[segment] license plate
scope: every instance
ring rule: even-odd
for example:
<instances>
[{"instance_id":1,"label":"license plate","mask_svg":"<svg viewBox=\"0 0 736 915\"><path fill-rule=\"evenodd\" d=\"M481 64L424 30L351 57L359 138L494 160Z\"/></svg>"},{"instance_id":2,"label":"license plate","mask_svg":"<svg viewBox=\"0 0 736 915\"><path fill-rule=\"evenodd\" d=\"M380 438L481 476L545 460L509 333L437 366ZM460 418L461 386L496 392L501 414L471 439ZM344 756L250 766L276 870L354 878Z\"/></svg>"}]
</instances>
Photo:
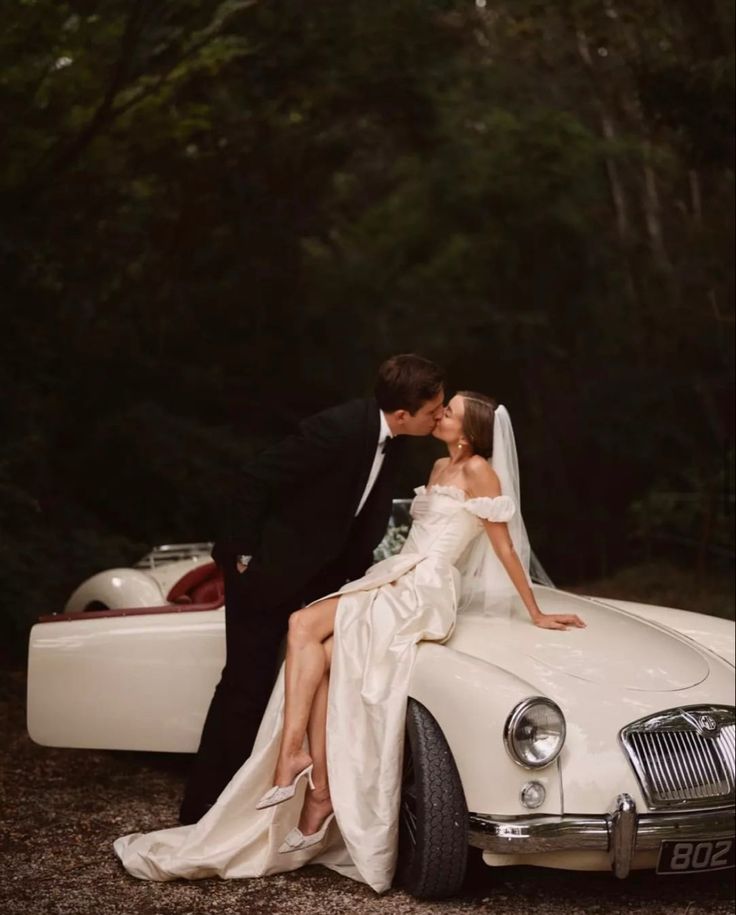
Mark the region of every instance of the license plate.
<instances>
[{"instance_id":1,"label":"license plate","mask_svg":"<svg viewBox=\"0 0 736 915\"><path fill-rule=\"evenodd\" d=\"M666 841L661 843L656 873L661 874L675 874L711 871L734 868L735 864L735 843L734 838L697 841Z\"/></svg>"}]
</instances>

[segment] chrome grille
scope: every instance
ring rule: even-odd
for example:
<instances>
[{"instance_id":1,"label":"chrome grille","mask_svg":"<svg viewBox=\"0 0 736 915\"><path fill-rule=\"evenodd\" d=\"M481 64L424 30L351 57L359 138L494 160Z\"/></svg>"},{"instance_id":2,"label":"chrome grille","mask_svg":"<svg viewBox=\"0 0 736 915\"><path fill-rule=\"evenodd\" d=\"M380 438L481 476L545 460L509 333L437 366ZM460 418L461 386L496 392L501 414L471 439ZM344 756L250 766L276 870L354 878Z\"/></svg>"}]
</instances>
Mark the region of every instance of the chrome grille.
<instances>
[{"instance_id":1,"label":"chrome grille","mask_svg":"<svg viewBox=\"0 0 736 915\"><path fill-rule=\"evenodd\" d=\"M650 808L712 807L734 803L736 729L734 725L734 709L725 707L693 706L667 711L633 723L622 730L621 739Z\"/></svg>"}]
</instances>

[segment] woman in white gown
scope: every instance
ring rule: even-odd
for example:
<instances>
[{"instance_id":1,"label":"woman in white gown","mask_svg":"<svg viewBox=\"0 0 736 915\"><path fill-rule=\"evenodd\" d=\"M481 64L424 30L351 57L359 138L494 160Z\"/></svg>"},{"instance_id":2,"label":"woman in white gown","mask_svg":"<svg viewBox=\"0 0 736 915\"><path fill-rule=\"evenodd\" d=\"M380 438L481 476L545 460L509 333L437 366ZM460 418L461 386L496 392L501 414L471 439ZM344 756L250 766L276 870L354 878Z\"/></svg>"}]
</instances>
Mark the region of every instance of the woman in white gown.
<instances>
[{"instance_id":1,"label":"woman in white gown","mask_svg":"<svg viewBox=\"0 0 736 915\"><path fill-rule=\"evenodd\" d=\"M126 869L137 878L157 880L219 876L227 878L257 877L296 869L307 863L319 863L383 892L390 887L396 866L405 711L413 661L419 640L445 641L452 632L459 604L475 589L483 592L485 604L510 590L518 592L534 625L557 629L584 625L577 616L541 614L530 587L528 542L518 507L518 472L509 414L483 395L463 391L451 400L433 434L446 443L450 456L436 462L426 487L418 487L411 509L413 524L401 553L375 564L362 578L291 615L286 660L278 676L252 752L205 816L195 824L118 838L113 847Z\"/></svg>"}]
</instances>

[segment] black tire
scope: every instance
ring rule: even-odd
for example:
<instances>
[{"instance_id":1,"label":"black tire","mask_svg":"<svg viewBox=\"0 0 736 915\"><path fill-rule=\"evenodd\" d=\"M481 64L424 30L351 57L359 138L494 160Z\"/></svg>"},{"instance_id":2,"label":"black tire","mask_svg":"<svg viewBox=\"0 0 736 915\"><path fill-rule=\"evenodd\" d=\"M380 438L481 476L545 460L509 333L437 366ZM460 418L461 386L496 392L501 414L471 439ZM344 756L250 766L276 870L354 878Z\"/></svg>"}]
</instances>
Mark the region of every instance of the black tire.
<instances>
[{"instance_id":1,"label":"black tire","mask_svg":"<svg viewBox=\"0 0 736 915\"><path fill-rule=\"evenodd\" d=\"M398 861L396 883L418 898L435 899L456 895L460 891L466 872L468 849L468 813L461 781L449 747L437 722L422 704L410 698L407 705Z\"/></svg>"},{"instance_id":2,"label":"black tire","mask_svg":"<svg viewBox=\"0 0 736 915\"><path fill-rule=\"evenodd\" d=\"M110 609L105 603L98 601L91 601L88 605L84 607L84 612L93 612L106 611Z\"/></svg>"}]
</instances>

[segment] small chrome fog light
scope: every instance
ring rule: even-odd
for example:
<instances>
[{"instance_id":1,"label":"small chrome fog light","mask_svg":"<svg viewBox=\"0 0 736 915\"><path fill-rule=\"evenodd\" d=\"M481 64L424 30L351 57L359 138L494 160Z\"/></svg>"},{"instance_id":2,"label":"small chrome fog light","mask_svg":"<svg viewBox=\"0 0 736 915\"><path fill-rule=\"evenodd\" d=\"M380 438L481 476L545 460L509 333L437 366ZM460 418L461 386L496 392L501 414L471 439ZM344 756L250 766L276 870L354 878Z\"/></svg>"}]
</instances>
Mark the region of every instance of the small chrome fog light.
<instances>
[{"instance_id":1,"label":"small chrome fog light","mask_svg":"<svg viewBox=\"0 0 736 915\"><path fill-rule=\"evenodd\" d=\"M544 802L546 798L546 790L543 783L532 781L525 784L522 788L520 798L523 805L530 809L535 809L541 806Z\"/></svg>"}]
</instances>

